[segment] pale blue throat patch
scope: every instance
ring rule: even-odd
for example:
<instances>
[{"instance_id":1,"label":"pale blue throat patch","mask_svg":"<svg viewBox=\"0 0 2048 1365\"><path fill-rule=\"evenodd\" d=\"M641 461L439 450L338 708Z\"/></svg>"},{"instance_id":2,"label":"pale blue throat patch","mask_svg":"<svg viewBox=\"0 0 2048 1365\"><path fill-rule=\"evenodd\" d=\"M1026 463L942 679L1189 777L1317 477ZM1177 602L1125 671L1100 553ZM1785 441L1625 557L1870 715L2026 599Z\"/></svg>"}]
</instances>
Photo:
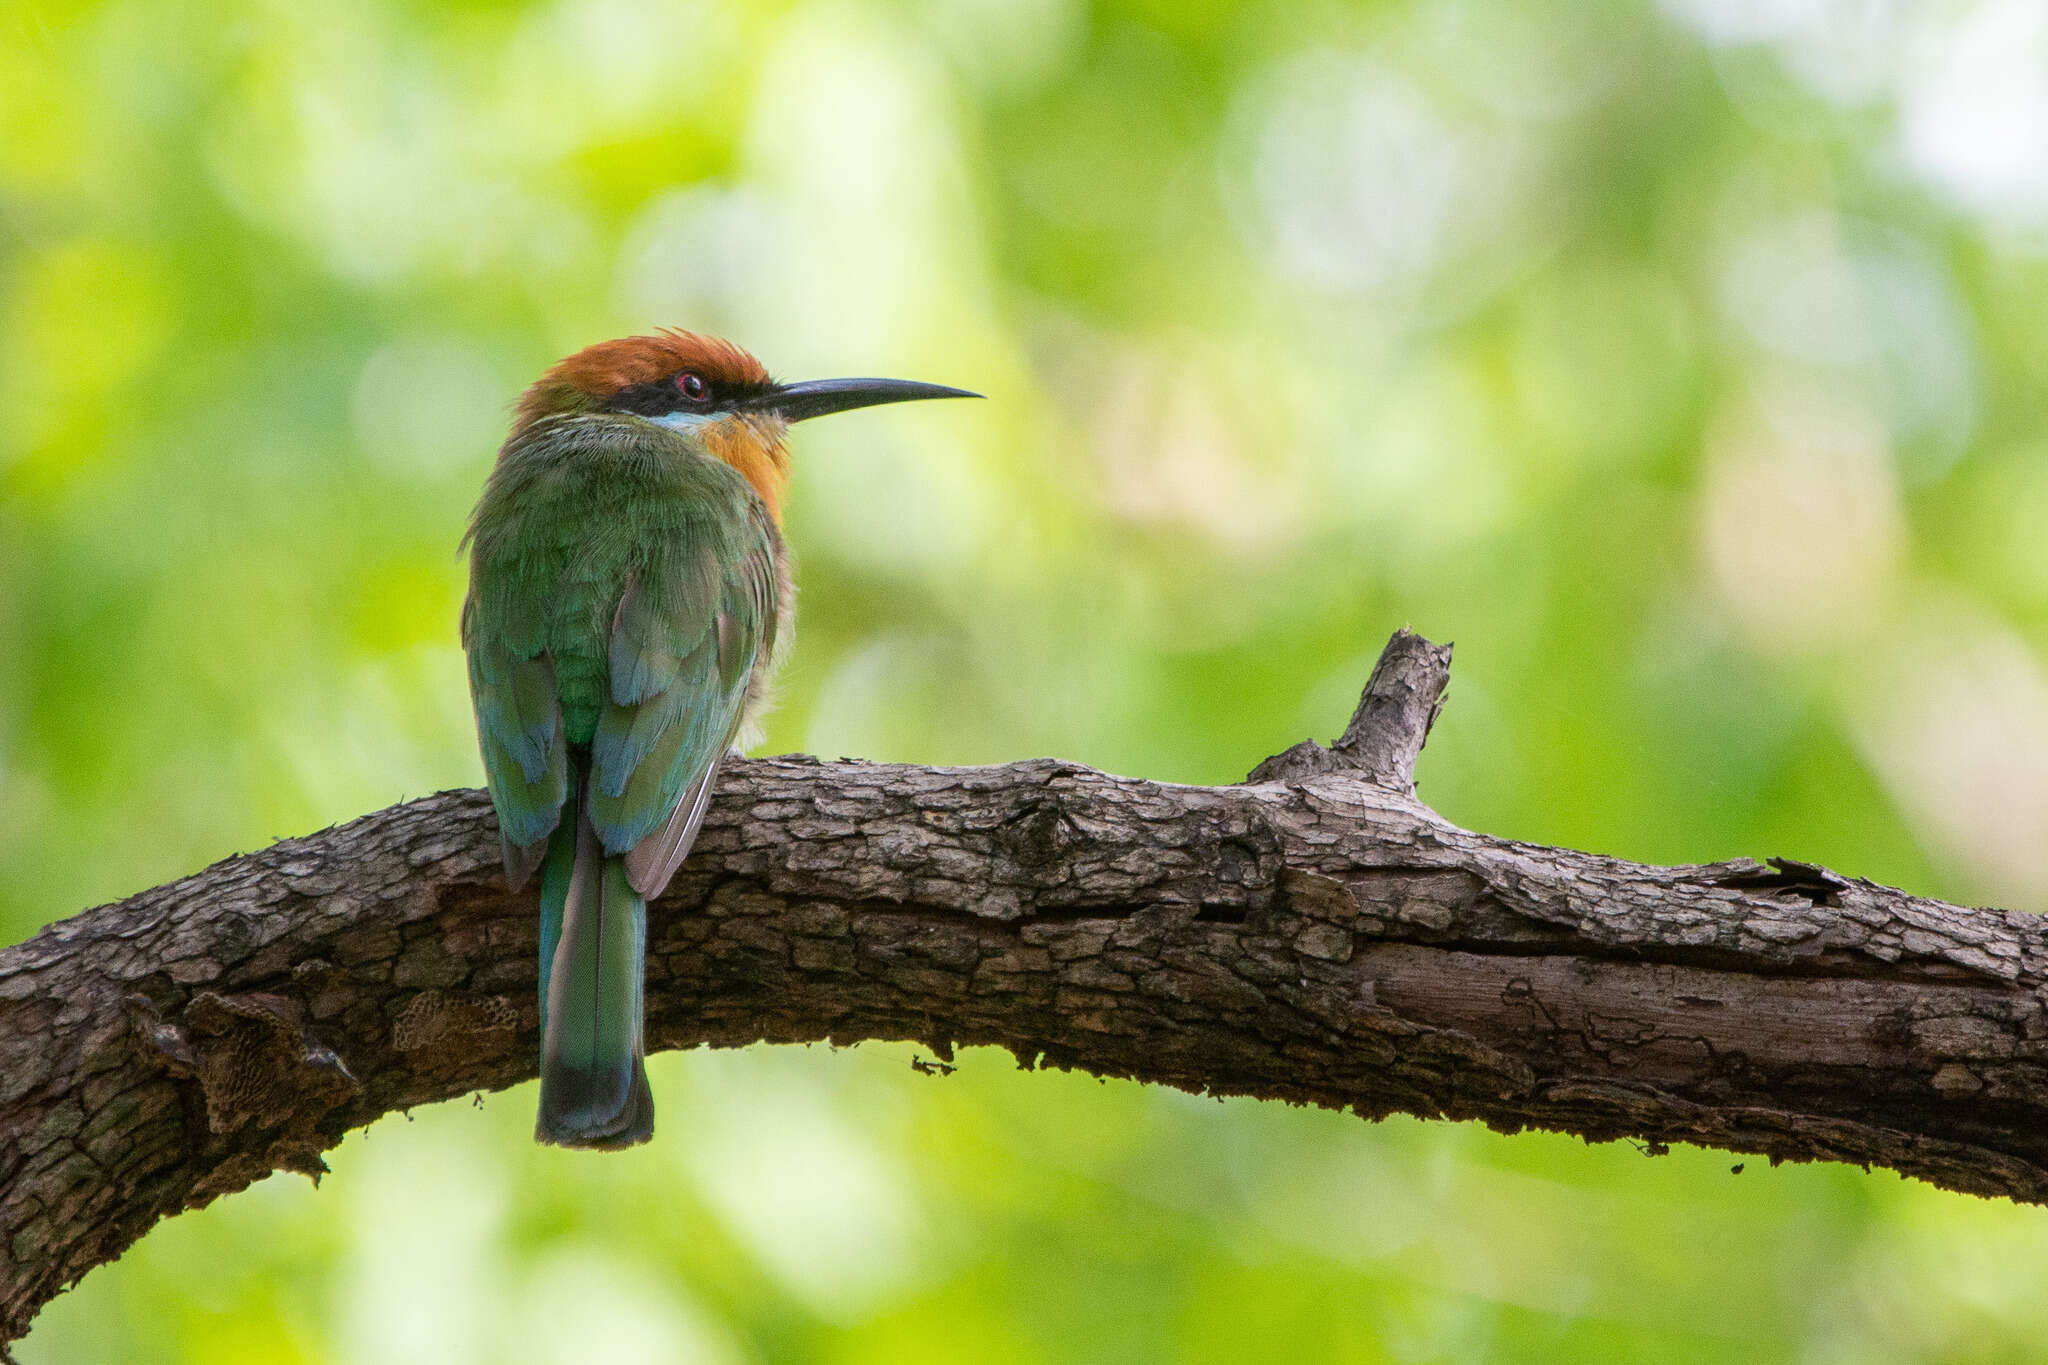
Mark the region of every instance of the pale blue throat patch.
<instances>
[{"instance_id":1,"label":"pale blue throat patch","mask_svg":"<svg viewBox=\"0 0 2048 1365\"><path fill-rule=\"evenodd\" d=\"M678 411L656 416L646 417L645 420L672 430L686 434L694 434L706 425L726 418L729 414L717 412L701 413Z\"/></svg>"}]
</instances>

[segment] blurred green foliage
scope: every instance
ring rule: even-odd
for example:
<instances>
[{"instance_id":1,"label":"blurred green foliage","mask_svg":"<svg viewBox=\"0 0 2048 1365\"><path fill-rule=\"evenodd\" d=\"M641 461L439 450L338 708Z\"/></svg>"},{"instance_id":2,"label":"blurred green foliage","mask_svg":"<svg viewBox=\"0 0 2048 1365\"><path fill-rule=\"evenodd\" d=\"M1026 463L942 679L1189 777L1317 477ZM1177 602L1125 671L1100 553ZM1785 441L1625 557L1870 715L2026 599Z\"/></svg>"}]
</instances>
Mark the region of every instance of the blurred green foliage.
<instances>
[{"instance_id":1,"label":"blurred green foliage","mask_svg":"<svg viewBox=\"0 0 2048 1365\"><path fill-rule=\"evenodd\" d=\"M478 777L454 623L463 574L453 548L519 386L562 352L662 323L732 334L787 377L884 372L978 387L991 402L872 413L802 431L792 513L804 622L768 747L949 763L1055 754L1162 780L1226 782L1293 740L1339 729L1376 647L1396 624L1459 643L1453 698L1423 762L1423 795L1467 826L1656 861L1786 853L1957 900L2048 900L2048 13L2028 0L1909 4L1601 1L838 0L725 6L709 0L0 1L0 939L277 838ZM600 1160L532 1148L526 1093L390 1120L344 1144L322 1191L287 1176L165 1227L47 1311L24 1360L341 1361L1983 1361L2035 1359L2048 1335L2048 1216L1845 1169L1729 1169L1733 1159L1199 1100L966 1057L950 1079L914 1076L904 1047L660 1057L664 1130L651 1148Z\"/></svg>"}]
</instances>

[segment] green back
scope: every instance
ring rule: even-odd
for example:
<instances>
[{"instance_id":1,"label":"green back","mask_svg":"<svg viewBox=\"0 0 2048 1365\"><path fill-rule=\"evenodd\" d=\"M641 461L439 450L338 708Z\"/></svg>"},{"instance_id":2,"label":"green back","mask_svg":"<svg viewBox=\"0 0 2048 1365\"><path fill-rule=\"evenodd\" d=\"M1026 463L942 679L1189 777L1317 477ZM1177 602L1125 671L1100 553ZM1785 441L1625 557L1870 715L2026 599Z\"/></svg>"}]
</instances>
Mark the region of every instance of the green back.
<instances>
[{"instance_id":1,"label":"green back","mask_svg":"<svg viewBox=\"0 0 2048 1365\"><path fill-rule=\"evenodd\" d=\"M588 776L588 813L607 853L622 854L661 827L688 787L722 754L738 727L753 670L772 642L778 608L775 561L779 539L765 508L741 476L690 438L636 419L606 415L544 420L508 445L479 505L471 535L472 581L463 625L480 740L491 792L508 849L538 849L558 823L572 773Z\"/></svg>"}]
</instances>

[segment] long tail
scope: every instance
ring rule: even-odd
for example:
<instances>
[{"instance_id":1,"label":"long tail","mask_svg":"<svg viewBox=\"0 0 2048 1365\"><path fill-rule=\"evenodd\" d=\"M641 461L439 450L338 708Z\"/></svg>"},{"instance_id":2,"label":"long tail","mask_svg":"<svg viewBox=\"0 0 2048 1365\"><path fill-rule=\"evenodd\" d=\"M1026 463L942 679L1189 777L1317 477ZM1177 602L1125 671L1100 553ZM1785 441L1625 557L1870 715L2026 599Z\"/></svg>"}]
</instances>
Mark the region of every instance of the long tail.
<instances>
[{"instance_id":1,"label":"long tail","mask_svg":"<svg viewBox=\"0 0 2048 1365\"><path fill-rule=\"evenodd\" d=\"M643 977L646 927L645 900L631 887L622 858L606 857L589 819L572 796L548 850L541 895L540 976L542 1038L541 1091L536 1136L540 1142L580 1148L620 1148L648 1140L653 1129L653 1104L643 1065Z\"/></svg>"}]
</instances>

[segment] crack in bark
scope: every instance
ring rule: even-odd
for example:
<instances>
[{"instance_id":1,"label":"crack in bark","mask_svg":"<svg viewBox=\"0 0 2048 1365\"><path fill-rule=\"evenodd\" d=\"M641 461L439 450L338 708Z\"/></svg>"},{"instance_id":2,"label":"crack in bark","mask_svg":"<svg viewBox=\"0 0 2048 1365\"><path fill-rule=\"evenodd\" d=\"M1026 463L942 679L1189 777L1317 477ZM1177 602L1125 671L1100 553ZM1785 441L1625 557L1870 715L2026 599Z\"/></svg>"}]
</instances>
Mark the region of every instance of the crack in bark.
<instances>
[{"instance_id":1,"label":"crack in bark","mask_svg":"<svg viewBox=\"0 0 2048 1365\"><path fill-rule=\"evenodd\" d=\"M1390 643L1342 740L1290 748L1236 788L1173 787L1044 759L992 768L938 769L790 757L730 765L692 857L649 919L647 1028L650 1047L904 1038L949 1061L956 1045L1002 1045L1022 1063L1347 1109L1371 1119L1398 1112L1665 1145L1683 1140L1778 1159L1879 1164L1955 1190L2048 1203L2048 936L2037 916L1945 905L1785 859L1662 868L1484 836L1454 827L1413 798L1413 762L1441 705L1450 652L1402 631ZM22 1335L42 1303L165 1218L284 1168L319 1174L321 1151L385 1113L529 1080L535 1071L535 898L504 891L489 801L472 791L443 793L262 850L58 923L0 955L0 1342Z\"/></svg>"}]
</instances>

